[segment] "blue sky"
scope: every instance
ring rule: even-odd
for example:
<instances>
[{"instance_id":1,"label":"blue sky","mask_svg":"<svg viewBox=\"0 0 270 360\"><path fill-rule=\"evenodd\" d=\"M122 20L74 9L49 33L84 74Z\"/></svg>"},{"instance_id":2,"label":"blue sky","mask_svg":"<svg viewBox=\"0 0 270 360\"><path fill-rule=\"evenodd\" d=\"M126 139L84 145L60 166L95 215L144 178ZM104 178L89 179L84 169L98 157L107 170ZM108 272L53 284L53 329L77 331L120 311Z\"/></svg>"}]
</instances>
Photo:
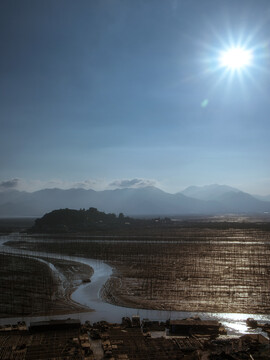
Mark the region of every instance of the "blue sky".
<instances>
[{"instance_id":1,"label":"blue sky","mask_svg":"<svg viewBox=\"0 0 270 360\"><path fill-rule=\"evenodd\" d=\"M5 0L0 3L1 78L0 87L0 180L29 190L50 186L70 187L76 185L101 189L137 178L140 184L153 184L169 192L177 192L190 185L202 185L214 183L227 184L252 193L270 194L270 100L270 4L268 0L166 0L23 0ZM226 48L239 45L253 50L252 64L245 69L232 72L219 67L219 53Z\"/></svg>"}]
</instances>

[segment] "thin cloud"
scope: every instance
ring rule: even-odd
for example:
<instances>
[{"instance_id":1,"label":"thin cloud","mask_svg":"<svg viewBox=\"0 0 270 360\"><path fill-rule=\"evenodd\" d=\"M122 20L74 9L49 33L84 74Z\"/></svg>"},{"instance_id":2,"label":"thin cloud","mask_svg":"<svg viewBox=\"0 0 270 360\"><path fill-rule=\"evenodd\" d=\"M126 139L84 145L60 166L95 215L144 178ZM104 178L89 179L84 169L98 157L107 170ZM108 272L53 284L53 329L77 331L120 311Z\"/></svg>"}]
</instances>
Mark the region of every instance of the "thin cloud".
<instances>
[{"instance_id":1,"label":"thin cloud","mask_svg":"<svg viewBox=\"0 0 270 360\"><path fill-rule=\"evenodd\" d=\"M73 186L75 188L89 189L93 189L97 188L100 184L101 183L95 180L84 180L86 181L82 181L74 183Z\"/></svg>"},{"instance_id":2,"label":"thin cloud","mask_svg":"<svg viewBox=\"0 0 270 360\"><path fill-rule=\"evenodd\" d=\"M104 179L88 179L81 181L66 181L59 179L46 180L32 179L11 179L0 182L0 191L15 190L30 192L38 191L44 189L50 189L57 188L65 190L73 188L79 188L87 190L91 189L97 191L114 188L140 188L150 186L158 186L157 181L150 179L135 178L133 179L119 179L115 180L110 183Z\"/></svg>"},{"instance_id":3,"label":"thin cloud","mask_svg":"<svg viewBox=\"0 0 270 360\"><path fill-rule=\"evenodd\" d=\"M67 189L76 188L99 190L104 190L107 186L108 183L103 180L93 179L89 179L81 181L66 181L59 179L55 179L44 181L46 180L32 179L11 179L0 182L0 191L15 190L15 189L20 191L33 192L38 191L44 189L48 189L57 188L65 190Z\"/></svg>"},{"instance_id":4,"label":"thin cloud","mask_svg":"<svg viewBox=\"0 0 270 360\"><path fill-rule=\"evenodd\" d=\"M38 185L40 189L50 188L69 189L74 188L78 189L79 188L87 190L89 189L98 190L104 189L107 185L103 180L89 179L81 181L66 181L55 179L57 180L52 180L45 182L38 182L37 185Z\"/></svg>"},{"instance_id":5,"label":"thin cloud","mask_svg":"<svg viewBox=\"0 0 270 360\"><path fill-rule=\"evenodd\" d=\"M145 179L141 179L136 178L132 179L128 179L116 180L110 183L109 185L110 187L121 188L137 188L151 186L156 186L156 182L155 180Z\"/></svg>"},{"instance_id":6,"label":"thin cloud","mask_svg":"<svg viewBox=\"0 0 270 360\"><path fill-rule=\"evenodd\" d=\"M13 189L17 189L20 181L20 179L14 178L16 179L12 179L0 182L0 190L6 190Z\"/></svg>"}]
</instances>

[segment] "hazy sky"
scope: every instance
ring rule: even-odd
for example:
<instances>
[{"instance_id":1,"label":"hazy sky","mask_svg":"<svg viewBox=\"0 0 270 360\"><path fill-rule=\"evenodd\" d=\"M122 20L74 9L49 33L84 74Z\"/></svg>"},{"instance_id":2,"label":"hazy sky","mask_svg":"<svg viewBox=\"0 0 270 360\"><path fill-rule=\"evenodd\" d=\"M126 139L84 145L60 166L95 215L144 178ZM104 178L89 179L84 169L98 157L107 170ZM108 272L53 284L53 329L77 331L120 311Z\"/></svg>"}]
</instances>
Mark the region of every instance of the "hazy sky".
<instances>
[{"instance_id":1,"label":"hazy sky","mask_svg":"<svg viewBox=\"0 0 270 360\"><path fill-rule=\"evenodd\" d=\"M231 185L253 193L270 195L270 0L37 0L2 0L0 4L0 41L1 45L0 68L1 75L0 90L0 183L30 189L51 185L67 187L73 184L96 188L129 184L154 184L169 192L177 192L189 185L201 185L215 183ZM229 47L239 45L253 50L252 65L241 70L232 72L220 67L220 52Z\"/></svg>"}]
</instances>

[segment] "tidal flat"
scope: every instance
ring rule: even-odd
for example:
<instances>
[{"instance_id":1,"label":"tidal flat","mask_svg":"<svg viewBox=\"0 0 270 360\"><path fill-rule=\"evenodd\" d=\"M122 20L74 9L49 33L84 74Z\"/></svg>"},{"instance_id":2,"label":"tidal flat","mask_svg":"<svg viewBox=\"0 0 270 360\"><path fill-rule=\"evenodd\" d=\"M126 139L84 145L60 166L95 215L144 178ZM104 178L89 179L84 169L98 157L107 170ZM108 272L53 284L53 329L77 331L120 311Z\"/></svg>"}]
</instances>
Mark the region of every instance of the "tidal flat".
<instances>
[{"instance_id":1,"label":"tidal flat","mask_svg":"<svg viewBox=\"0 0 270 360\"><path fill-rule=\"evenodd\" d=\"M100 236L78 237L71 235L66 242L64 236L56 237L52 235L44 237L26 236L22 242L9 241L8 245L14 247L33 251L51 253L102 260L112 266L113 270L112 275L101 291L101 296L108 302L122 306L145 309L224 313L269 314L270 310L270 232L250 223L246 226L242 226L212 228L207 226L181 228L174 232L164 231L161 236L148 233L146 237L139 234L109 238Z\"/></svg>"},{"instance_id":2,"label":"tidal flat","mask_svg":"<svg viewBox=\"0 0 270 360\"><path fill-rule=\"evenodd\" d=\"M70 297L72 293L81 282L91 277L93 270L88 266L76 262L44 258L37 259L26 256L13 255L1 253L0 256L0 302L1 306L0 317L28 316L51 315L79 312L89 310L76 302L72 301Z\"/></svg>"}]
</instances>

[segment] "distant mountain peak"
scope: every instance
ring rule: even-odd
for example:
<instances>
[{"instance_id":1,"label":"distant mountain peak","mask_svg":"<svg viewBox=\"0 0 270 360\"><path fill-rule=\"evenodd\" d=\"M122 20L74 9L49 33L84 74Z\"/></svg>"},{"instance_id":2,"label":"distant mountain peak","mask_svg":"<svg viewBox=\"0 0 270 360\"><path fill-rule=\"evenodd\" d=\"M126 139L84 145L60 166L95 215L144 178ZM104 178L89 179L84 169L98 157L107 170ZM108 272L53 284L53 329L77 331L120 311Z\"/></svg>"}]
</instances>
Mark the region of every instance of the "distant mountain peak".
<instances>
[{"instance_id":1,"label":"distant mountain peak","mask_svg":"<svg viewBox=\"0 0 270 360\"><path fill-rule=\"evenodd\" d=\"M130 216L168 216L198 214L206 214L211 215L215 214L236 213L257 213L270 212L270 201L262 201L250 195L235 188L225 185L212 184L204 186L190 186L182 192L175 194L170 194L154 186L120 188L113 190L98 191L81 189L77 188L64 190L58 189L45 189L31 193L23 192L0 192L0 216L39 216L58 208L87 209L91 207L97 208L101 211L117 213L124 213Z\"/></svg>"},{"instance_id":2,"label":"distant mountain peak","mask_svg":"<svg viewBox=\"0 0 270 360\"><path fill-rule=\"evenodd\" d=\"M209 190L220 189L224 189L234 191L240 191L240 190L230 186L223 184L219 184L213 183L215 184L210 184L199 186L194 185L187 187L184 191L188 190L186 189L197 190Z\"/></svg>"},{"instance_id":3,"label":"distant mountain peak","mask_svg":"<svg viewBox=\"0 0 270 360\"><path fill-rule=\"evenodd\" d=\"M237 189L227 185L211 184L210 185L198 186L190 186L181 192L183 194L190 197L202 200L217 200L219 197L224 195L225 193L232 192L236 193L241 191Z\"/></svg>"}]
</instances>

